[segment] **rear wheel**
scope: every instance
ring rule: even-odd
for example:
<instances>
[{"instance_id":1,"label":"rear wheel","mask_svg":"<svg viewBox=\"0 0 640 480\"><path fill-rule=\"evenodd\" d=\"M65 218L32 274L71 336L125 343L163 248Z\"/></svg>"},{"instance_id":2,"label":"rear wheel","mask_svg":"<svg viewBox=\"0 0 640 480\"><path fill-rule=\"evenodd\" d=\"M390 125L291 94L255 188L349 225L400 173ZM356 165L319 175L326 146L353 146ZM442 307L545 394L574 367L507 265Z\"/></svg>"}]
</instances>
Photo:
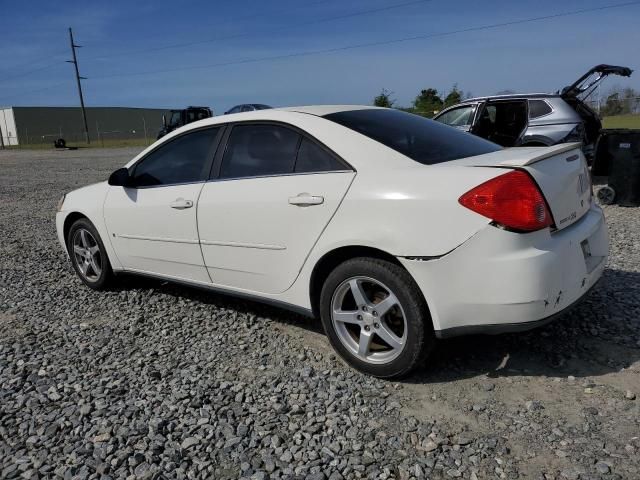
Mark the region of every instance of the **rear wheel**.
<instances>
[{"instance_id":1,"label":"rear wheel","mask_svg":"<svg viewBox=\"0 0 640 480\"><path fill-rule=\"evenodd\" d=\"M416 284L408 273L396 264L383 260L371 258L355 258L340 265L329 275L323 287L320 300L320 312L325 331L334 348L353 367L368 374L383 378L397 378L408 374L423 360L432 348L434 340L431 322L426 304Z\"/></svg>"},{"instance_id":2,"label":"rear wheel","mask_svg":"<svg viewBox=\"0 0 640 480\"><path fill-rule=\"evenodd\" d=\"M67 246L73 267L77 274L86 286L98 290L106 288L114 276L103 244L97 231L91 222L85 218L81 218L72 225L67 236Z\"/></svg>"},{"instance_id":3,"label":"rear wheel","mask_svg":"<svg viewBox=\"0 0 640 480\"><path fill-rule=\"evenodd\" d=\"M596 196L600 204L609 205L614 203L616 193L614 189L608 186L602 186L596 191Z\"/></svg>"}]
</instances>

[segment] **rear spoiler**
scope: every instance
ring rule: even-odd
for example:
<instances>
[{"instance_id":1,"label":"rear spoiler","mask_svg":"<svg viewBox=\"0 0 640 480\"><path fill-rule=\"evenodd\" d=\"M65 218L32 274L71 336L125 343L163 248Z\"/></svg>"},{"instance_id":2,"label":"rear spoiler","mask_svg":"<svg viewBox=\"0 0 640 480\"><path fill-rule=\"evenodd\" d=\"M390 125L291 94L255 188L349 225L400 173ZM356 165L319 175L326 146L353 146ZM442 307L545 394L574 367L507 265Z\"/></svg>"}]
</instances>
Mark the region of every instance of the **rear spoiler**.
<instances>
[{"instance_id":1,"label":"rear spoiler","mask_svg":"<svg viewBox=\"0 0 640 480\"><path fill-rule=\"evenodd\" d=\"M577 150L575 158L572 156L567 157L567 161L571 161L580 158L581 146L581 142L574 142L555 145L550 147L520 147L510 148L509 151L515 154L520 154L511 159L500 162L500 166L521 167L526 166L549 158L556 155L570 151Z\"/></svg>"}]
</instances>

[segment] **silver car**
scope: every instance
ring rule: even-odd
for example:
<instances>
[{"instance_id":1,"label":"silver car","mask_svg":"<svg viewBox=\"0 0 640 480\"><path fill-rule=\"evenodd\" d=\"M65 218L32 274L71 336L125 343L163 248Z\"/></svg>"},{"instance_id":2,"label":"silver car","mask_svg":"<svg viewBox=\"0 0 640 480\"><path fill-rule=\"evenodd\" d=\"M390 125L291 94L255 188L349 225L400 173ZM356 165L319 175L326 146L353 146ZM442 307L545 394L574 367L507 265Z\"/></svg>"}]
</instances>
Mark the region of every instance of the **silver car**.
<instances>
[{"instance_id":1,"label":"silver car","mask_svg":"<svg viewBox=\"0 0 640 480\"><path fill-rule=\"evenodd\" d=\"M448 108L439 113L434 119L440 122L477 135L505 147L522 146L547 146L568 142L582 142L586 158L592 157L596 140L602 127L599 115L585 103L585 99L592 93L603 78L611 74L629 77L633 71L626 67L606 65L598 65L587 72L574 83L555 94L517 94L472 98Z\"/></svg>"}]
</instances>

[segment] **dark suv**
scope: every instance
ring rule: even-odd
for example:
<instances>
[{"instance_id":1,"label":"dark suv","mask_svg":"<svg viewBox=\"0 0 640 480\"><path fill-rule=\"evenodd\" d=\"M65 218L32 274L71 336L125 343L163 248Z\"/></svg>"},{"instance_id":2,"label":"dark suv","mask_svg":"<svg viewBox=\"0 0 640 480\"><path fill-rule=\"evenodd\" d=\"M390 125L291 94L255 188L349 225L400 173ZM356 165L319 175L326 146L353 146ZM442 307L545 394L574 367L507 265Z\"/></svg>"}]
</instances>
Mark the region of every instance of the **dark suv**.
<instances>
[{"instance_id":1,"label":"dark suv","mask_svg":"<svg viewBox=\"0 0 640 480\"><path fill-rule=\"evenodd\" d=\"M568 142L582 142L586 157L591 159L601 126L600 116L583 101L595 90L598 83L605 77L611 74L629 77L633 71L626 67L606 65L598 65L587 72L574 83L555 94L519 94L472 98L448 108L439 113L434 119L440 122L474 134L506 147L521 146L546 146Z\"/></svg>"},{"instance_id":2,"label":"dark suv","mask_svg":"<svg viewBox=\"0 0 640 480\"><path fill-rule=\"evenodd\" d=\"M251 111L269 109L273 108L269 105L261 104L240 104L242 105L237 105L228 110L223 114L230 114Z\"/></svg>"}]
</instances>

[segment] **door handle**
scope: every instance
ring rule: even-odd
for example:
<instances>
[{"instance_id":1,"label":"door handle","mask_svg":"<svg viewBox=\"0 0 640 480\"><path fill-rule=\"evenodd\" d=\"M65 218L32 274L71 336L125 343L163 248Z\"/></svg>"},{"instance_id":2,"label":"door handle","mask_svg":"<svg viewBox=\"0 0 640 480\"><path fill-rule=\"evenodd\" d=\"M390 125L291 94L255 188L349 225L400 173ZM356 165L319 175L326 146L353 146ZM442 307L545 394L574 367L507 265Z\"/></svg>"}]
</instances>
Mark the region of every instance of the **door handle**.
<instances>
[{"instance_id":1,"label":"door handle","mask_svg":"<svg viewBox=\"0 0 640 480\"><path fill-rule=\"evenodd\" d=\"M189 200L186 200L182 198L178 198L170 204L170 207L178 210L187 209L193 207L193 201Z\"/></svg>"},{"instance_id":2,"label":"door handle","mask_svg":"<svg viewBox=\"0 0 640 480\"><path fill-rule=\"evenodd\" d=\"M321 196L314 196L307 193L302 193L296 196L290 197L288 198L289 204L302 207L307 206L319 205L324 202L324 198Z\"/></svg>"}]
</instances>

